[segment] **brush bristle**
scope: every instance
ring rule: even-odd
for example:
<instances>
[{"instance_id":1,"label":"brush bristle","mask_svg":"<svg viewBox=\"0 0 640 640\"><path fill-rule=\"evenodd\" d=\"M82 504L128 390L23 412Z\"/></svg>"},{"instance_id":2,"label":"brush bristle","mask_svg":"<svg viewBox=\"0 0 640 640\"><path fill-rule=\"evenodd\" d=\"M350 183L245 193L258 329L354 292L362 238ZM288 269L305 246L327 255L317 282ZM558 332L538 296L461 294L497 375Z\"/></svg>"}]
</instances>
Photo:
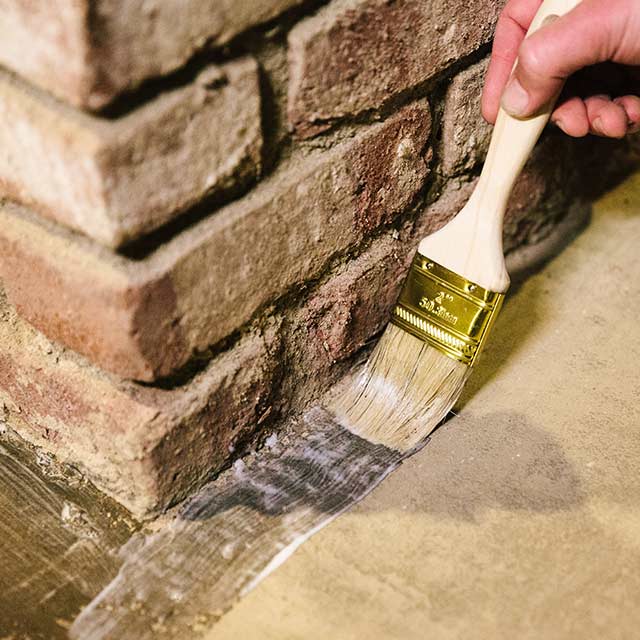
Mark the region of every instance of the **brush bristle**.
<instances>
[{"instance_id":1,"label":"brush bristle","mask_svg":"<svg viewBox=\"0 0 640 640\"><path fill-rule=\"evenodd\" d=\"M335 400L331 408L340 422L351 431L369 441L387 446L400 451L410 450L422 440L444 419L459 397L472 368L445 355L433 347L391 323L386 330L374 350L363 371L346 391Z\"/></svg>"}]
</instances>

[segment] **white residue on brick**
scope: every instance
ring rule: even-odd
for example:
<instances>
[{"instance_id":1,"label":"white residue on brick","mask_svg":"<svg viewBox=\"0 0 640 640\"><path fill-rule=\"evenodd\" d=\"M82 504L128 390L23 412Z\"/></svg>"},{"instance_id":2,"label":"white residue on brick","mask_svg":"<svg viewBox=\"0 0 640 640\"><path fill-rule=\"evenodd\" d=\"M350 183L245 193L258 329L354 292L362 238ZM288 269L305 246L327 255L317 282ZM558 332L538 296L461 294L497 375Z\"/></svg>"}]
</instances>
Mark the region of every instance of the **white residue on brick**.
<instances>
[{"instance_id":1,"label":"white residue on brick","mask_svg":"<svg viewBox=\"0 0 640 640\"><path fill-rule=\"evenodd\" d=\"M272 433L265 441L265 445L268 449L272 450L276 448L278 443L278 438L276 433Z\"/></svg>"},{"instance_id":2,"label":"white residue on brick","mask_svg":"<svg viewBox=\"0 0 640 640\"><path fill-rule=\"evenodd\" d=\"M235 476L239 478L242 477L245 471L246 466L243 460L239 459L237 459L233 464L233 468Z\"/></svg>"}]
</instances>

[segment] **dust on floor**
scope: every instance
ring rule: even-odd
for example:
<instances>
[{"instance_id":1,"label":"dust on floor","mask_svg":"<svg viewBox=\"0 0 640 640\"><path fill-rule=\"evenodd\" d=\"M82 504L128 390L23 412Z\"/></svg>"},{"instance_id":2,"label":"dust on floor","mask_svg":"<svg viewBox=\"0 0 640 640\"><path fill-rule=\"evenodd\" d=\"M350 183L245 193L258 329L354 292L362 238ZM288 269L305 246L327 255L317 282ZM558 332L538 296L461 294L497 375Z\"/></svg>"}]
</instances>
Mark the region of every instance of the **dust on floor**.
<instances>
[{"instance_id":1,"label":"dust on floor","mask_svg":"<svg viewBox=\"0 0 640 640\"><path fill-rule=\"evenodd\" d=\"M437 431L429 446L409 460L360 505L318 534L208 631L208 638L287 639L434 638L633 638L640 623L640 517L640 411L635 404L640 392L640 256L636 248L640 234L640 218L633 209L640 203L640 175L598 203L593 225L565 252L515 292L505 307L483 362L473 376L459 415ZM124 550L154 540L170 523L158 523L156 534L130 536L137 525L74 474L59 476L55 464L25 456L3 440L0 474L0 592L0 637L65 638L70 628L83 638L78 611L94 597L127 576ZM211 542L210 522L192 524L199 543L192 584L207 585L207 547ZM184 558L173 544L165 554L168 563L184 572ZM202 608L217 608L202 590ZM171 583L164 577L153 582L161 590ZM151 638L171 627L145 630ZM207 617L198 630L207 634ZM152 564L134 567L136 575ZM100 608L85 608L85 617Z\"/></svg>"},{"instance_id":2,"label":"dust on floor","mask_svg":"<svg viewBox=\"0 0 640 640\"><path fill-rule=\"evenodd\" d=\"M405 463L362 503L321 531L211 629L210 640L377 639L568 639L637 639L640 622L640 332L640 174L597 203L592 225L563 253L519 289L506 304L488 350L469 384L459 415L435 433L430 445Z\"/></svg>"},{"instance_id":3,"label":"dust on floor","mask_svg":"<svg viewBox=\"0 0 640 640\"><path fill-rule=\"evenodd\" d=\"M75 617L117 573L122 560L118 556L118 550L131 536L138 525L122 507L99 492L71 467L59 465L47 454L27 448L0 423L2 434L0 446L0 638L57 640L67 638L69 629Z\"/></svg>"}]
</instances>

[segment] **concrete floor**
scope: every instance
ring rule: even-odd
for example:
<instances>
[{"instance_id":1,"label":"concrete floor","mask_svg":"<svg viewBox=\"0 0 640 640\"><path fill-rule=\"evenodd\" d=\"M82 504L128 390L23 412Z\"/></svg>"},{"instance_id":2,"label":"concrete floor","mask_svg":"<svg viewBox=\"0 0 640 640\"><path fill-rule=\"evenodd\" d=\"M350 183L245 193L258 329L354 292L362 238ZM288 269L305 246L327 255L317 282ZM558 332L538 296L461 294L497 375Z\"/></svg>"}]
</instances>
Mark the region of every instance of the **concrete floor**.
<instances>
[{"instance_id":1,"label":"concrete floor","mask_svg":"<svg viewBox=\"0 0 640 640\"><path fill-rule=\"evenodd\" d=\"M362 503L316 535L217 623L208 636L211 640L376 639L460 638L631 639L640 635L640 329L640 174L597 203L593 223L565 252L513 294L503 312L484 359L475 372L458 415L435 434L432 443L407 462Z\"/></svg>"}]
</instances>

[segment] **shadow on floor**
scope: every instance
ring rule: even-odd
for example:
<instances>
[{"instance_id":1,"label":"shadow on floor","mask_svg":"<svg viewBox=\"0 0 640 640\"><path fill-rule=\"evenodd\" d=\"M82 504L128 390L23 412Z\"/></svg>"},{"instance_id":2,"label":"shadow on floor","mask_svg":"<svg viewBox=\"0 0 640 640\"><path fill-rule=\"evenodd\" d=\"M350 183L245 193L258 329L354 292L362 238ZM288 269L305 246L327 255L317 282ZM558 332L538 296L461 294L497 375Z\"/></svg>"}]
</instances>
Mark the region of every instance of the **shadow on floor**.
<instances>
[{"instance_id":1,"label":"shadow on floor","mask_svg":"<svg viewBox=\"0 0 640 640\"><path fill-rule=\"evenodd\" d=\"M380 488L381 498L377 504L395 503L410 511L424 512L455 520L474 521L486 510L495 508L536 513L568 511L584 502L585 496L579 477L559 444L544 430L534 425L528 417L517 413L492 413L478 421L477 416L471 421L457 420L449 422L433 436L428 449L421 457L426 464L412 469L412 462L398 472L398 477ZM410 495L393 497L394 485L406 487L410 482L412 487ZM359 506L359 510L368 510L371 501Z\"/></svg>"}]
</instances>

